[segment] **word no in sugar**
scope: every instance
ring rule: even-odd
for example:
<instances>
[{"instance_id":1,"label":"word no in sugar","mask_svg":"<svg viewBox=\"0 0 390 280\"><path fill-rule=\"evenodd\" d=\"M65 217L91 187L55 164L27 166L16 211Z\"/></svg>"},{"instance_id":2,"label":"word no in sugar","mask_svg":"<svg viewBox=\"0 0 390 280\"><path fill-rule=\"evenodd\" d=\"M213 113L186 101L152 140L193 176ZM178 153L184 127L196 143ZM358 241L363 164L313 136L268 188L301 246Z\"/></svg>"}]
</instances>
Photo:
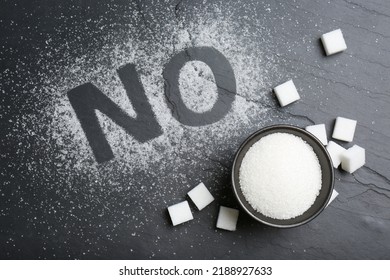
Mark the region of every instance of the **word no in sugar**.
<instances>
[{"instance_id":1,"label":"word no in sugar","mask_svg":"<svg viewBox=\"0 0 390 280\"><path fill-rule=\"evenodd\" d=\"M174 118L182 124L190 126L201 126L215 123L224 117L229 111L235 98L236 90L236 83L233 69L224 55L212 47L193 47L176 54L165 66L163 72L167 104ZM102 163L114 158L113 152L101 128L95 111L98 110L109 118L140 142L146 142L163 134L161 127L157 121L140 80L134 64L127 64L116 70L137 115L135 118L131 117L101 91L91 83L86 83L70 90L67 95L79 121L88 141L97 162ZM216 84L218 97L214 105L210 110L200 113L190 110L184 103L179 88L179 74L182 67L188 62L193 60L205 62L212 70Z\"/></svg>"}]
</instances>

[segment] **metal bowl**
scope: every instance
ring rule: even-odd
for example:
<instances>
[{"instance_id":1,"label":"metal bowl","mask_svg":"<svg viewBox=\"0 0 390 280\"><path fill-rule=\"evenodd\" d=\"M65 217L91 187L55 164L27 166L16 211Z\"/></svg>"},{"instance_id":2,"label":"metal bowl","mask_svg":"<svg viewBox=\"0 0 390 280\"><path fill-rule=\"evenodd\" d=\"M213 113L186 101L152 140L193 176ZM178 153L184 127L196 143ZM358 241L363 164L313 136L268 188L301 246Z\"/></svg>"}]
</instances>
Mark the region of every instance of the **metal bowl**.
<instances>
[{"instance_id":1,"label":"metal bowl","mask_svg":"<svg viewBox=\"0 0 390 280\"><path fill-rule=\"evenodd\" d=\"M252 217L258 221L270 226L281 228L286 228L295 227L307 223L319 215L326 206L332 194L334 182L334 172L331 159L327 151L320 141L312 134L301 128L289 125L272 125L264 128L250 135L241 145L237 152L233 163L232 174L232 183L234 192L243 209ZM263 137L270 134L279 132L292 134L300 137L311 146L318 157L322 172L322 184L319 195L317 197L313 205L301 215L290 219L275 219L266 216L254 209L247 201L241 190L239 179L239 172L242 161L249 148Z\"/></svg>"}]
</instances>

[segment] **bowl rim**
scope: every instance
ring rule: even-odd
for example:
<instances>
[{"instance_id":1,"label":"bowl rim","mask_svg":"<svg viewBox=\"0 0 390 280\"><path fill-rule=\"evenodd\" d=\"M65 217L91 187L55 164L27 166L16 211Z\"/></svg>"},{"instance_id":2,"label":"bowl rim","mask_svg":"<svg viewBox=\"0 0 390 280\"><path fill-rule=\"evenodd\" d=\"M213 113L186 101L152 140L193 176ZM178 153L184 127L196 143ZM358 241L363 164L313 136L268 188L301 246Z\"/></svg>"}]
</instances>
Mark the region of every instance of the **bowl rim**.
<instances>
[{"instance_id":1,"label":"bowl rim","mask_svg":"<svg viewBox=\"0 0 390 280\"><path fill-rule=\"evenodd\" d=\"M327 150L320 140L316 136L309 132L297 126L286 124L274 124L262 128L254 132L247 137L241 144L235 154L231 172L232 187L235 195L240 205L251 217L260 222L266 225L278 228L291 228L299 226L305 224L309 222L318 216L326 207L329 201L334 189L334 169L331 158ZM330 172L330 189L327 197L323 204L318 211L303 221L291 224L276 224L263 220L252 213L243 203L240 198L237 189L241 187L235 184L235 171L238 159L241 154L243 150L253 138L270 130L274 130L279 129L294 130L304 134L313 139L323 152L326 156L327 162Z\"/></svg>"}]
</instances>

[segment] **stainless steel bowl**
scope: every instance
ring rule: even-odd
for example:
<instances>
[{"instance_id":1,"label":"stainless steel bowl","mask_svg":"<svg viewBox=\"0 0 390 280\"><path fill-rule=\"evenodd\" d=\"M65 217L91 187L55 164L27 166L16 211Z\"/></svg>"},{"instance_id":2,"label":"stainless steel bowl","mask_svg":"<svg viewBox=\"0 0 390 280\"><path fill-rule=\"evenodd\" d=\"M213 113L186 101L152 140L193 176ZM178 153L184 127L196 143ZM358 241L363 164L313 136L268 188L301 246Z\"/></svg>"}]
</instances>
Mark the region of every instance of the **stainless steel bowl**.
<instances>
[{"instance_id":1,"label":"stainless steel bowl","mask_svg":"<svg viewBox=\"0 0 390 280\"><path fill-rule=\"evenodd\" d=\"M334 183L334 172L331 159L327 151L320 141L312 134L301 128L289 125L275 125L266 127L250 135L241 145L237 152L233 163L232 174L232 183L234 192L243 209L252 217L256 220L270 226L281 228L286 228L295 227L307 223L319 215L326 206L332 194ZM265 136L276 132L293 134L300 137L311 146L318 157L322 172L322 184L319 195L317 197L313 205L301 215L294 218L284 220L271 218L264 215L256 210L248 203L241 190L239 179L239 172L242 161L245 155L251 146Z\"/></svg>"}]
</instances>

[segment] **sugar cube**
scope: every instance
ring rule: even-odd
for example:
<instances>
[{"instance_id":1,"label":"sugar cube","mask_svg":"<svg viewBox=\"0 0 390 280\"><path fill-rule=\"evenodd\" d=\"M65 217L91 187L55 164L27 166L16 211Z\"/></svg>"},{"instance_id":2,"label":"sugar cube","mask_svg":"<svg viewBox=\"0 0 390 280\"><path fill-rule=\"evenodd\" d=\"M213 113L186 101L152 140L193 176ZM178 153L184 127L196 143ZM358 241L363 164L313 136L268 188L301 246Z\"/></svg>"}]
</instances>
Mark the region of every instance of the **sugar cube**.
<instances>
[{"instance_id":1,"label":"sugar cube","mask_svg":"<svg viewBox=\"0 0 390 280\"><path fill-rule=\"evenodd\" d=\"M355 120L350 119L341 117L337 117L336 120L332 136L334 139L343 140L341 141L351 142L353 139L356 127L357 121Z\"/></svg>"},{"instance_id":2,"label":"sugar cube","mask_svg":"<svg viewBox=\"0 0 390 280\"><path fill-rule=\"evenodd\" d=\"M338 192L335 190L334 189L331 195L330 199L327 204L326 207L338 196Z\"/></svg>"},{"instance_id":3,"label":"sugar cube","mask_svg":"<svg viewBox=\"0 0 390 280\"><path fill-rule=\"evenodd\" d=\"M231 231L235 231L239 213L240 212L236 209L231 208L223 206L220 206L216 227L222 229L223 229Z\"/></svg>"},{"instance_id":4,"label":"sugar cube","mask_svg":"<svg viewBox=\"0 0 390 280\"><path fill-rule=\"evenodd\" d=\"M306 127L306 130L311 133L320 140L322 144L326 146L328 143L326 131L325 124L318 124L316 125L311 125Z\"/></svg>"},{"instance_id":5,"label":"sugar cube","mask_svg":"<svg viewBox=\"0 0 390 280\"><path fill-rule=\"evenodd\" d=\"M337 53L341 52L347 49L347 48L341 29L338 29L333 31L326 33L321 36L321 40L322 42L327 56Z\"/></svg>"},{"instance_id":6,"label":"sugar cube","mask_svg":"<svg viewBox=\"0 0 390 280\"><path fill-rule=\"evenodd\" d=\"M190 191L189 190L188 195L194 203L198 209L199 210L201 210L209 204L214 200L214 198L203 183L200 183Z\"/></svg>"},{"instance_id":7,"label":"sugar cube","mask_svg":"<svg viewBox=\"0 0 390 280\"><path fill-rule=\"evenodd\" d=\"M328 146L327 144L326 148L331 158L334 168L338 168L341 162L341 154L347 150L333 141L329 141Z\"/></svg>"},{"instance_id":8,"label":"sugar cube","mask_svg":"<svg viewBox=\"0 0 390 280\"><path fill-rule=\"evenodd\" d=\"M168 207L168 210L173 226L180 224L193 219L193 216L188 203L187 201L184 201Z\"/></svg>"},{"instance_id":9,"label":"sugar cube","mask_svg":"<svg viewBox=\"0 0 390 280\"><path fill-rule=\"evenodd\" d=\"M288 81L275 87L274 91L279 102L282 107L283 107L287 105L300 99L300 97L294 84L292 80Z\"/></svg>"},{"instance_id":10,"label":"sugar cube","mask_svg":"<svg viewBox=\"0 0 390 280\"><path fill-rule=\"evenodd\" d=\"M341 165L342 169L350 173L354 172L365 164L365 149L357 145L355 145L350 148L341 154Z\"/></svg>"}]
</instances>

